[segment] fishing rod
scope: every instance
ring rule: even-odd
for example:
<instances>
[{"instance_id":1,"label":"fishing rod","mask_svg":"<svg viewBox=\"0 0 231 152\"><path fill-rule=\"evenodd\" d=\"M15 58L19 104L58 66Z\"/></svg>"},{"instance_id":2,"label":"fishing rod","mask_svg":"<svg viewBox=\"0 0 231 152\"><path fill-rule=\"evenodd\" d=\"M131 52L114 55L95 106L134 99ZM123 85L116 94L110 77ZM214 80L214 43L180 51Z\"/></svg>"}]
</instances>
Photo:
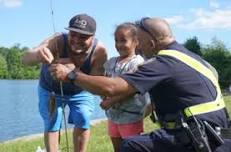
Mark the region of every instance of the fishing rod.
<instances>
[{"instance_id":1,"label":"fishing rod","mask_svg":"<svg viewBox=\"0 0 231 152\"><path fill-rule=\"evenodd\" d=\"M60 83L60 90L61 96L62 108L62 112L64 120L65 134L66 140L67 152L69 152L69 145L67 131L67 127L66 118L65 111L64 96L63 87L63 83L62 81L58 82ZM50 0L50 6L51 16L52 22L53 32L56 33L55 25L54 14L53 5L52 0ZM60 134L61 129L60 127L59 132L59 144L60 146L61 132ZM56 60L59 58L59 51L57 51ZM57 50L57 40L55 43L55 49Z\"/></svg>"}]
</instances>

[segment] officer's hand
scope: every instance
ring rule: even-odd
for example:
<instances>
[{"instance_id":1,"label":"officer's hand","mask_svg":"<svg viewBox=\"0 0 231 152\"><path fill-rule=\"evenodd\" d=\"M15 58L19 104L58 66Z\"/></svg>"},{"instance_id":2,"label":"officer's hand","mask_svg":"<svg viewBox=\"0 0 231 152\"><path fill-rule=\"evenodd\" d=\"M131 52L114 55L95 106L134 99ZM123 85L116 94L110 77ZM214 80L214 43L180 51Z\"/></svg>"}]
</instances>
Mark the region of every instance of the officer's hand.
<instances>
[{"instance_id":1,"label":"officer's hand","mask_svg":"<svg viewBox=\"0 0 231 152\"><path fill-rule=\"evenodd\" d=\"M50 50L51 49L49 49L46 47L40 47L39 49L38 47L37 55L37 59L41 62L47 64L51 64L54 59L54 57Z\"/></svg>"},{"instance_id":2,"label":"officer's hand","mask_svg":"<svg viewBox=\"0 0 231 152\"><path fill-rule=\"evenodd\" d=\"M63 81L69 81L67 77L68 73L71 72L71 69L70 69L64 65L60 64L52 64L49 68L49 70L53 79Z\"/></svg>"}]
</instances>

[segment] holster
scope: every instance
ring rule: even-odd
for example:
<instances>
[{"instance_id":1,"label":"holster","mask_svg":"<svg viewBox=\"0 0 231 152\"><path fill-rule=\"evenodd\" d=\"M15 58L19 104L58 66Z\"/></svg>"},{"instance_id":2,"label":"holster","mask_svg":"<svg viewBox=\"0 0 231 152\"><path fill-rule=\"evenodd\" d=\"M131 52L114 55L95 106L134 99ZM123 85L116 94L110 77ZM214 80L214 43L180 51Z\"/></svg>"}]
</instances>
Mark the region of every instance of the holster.
<instances>
[{"instance_id":1,"label":"holster","mask_svg":"<svg viewBox=\"0 0 231 152\"><path fill-rule=\"evenodd\" d=\"M187 135L191 141L191 143L193 147L196 152L212 152L211 148L209 144L207 135L205 129L205 127L203 123L197 120L195 119L197 118L193 118L193 120L191 120L188 122L186 122L182 120L182 126L185 131L186 131Z\"/></svg>"},{"instance_id":2,"label":"holster","mask_svg":"<svg viewBox=\"0 0 231 152\"><path fill-rule=\"evenodd\" d=\"M207 133L210 138L210 140L214 141L213 142L217 147L223 144L224 144L224 142L220 134L220 133L217 132L208 122L204 121L203 122L203 123L205 127Z\"/></svg>"}]
</instances>

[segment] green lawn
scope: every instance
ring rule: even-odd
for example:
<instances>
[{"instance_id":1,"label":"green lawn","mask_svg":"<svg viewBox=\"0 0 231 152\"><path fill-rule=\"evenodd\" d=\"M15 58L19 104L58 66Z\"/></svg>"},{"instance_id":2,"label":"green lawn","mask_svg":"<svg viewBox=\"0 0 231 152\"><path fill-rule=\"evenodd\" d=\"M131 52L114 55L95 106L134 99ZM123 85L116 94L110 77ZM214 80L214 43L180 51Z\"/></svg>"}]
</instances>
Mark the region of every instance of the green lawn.
<instances>
[{"instance_id":1,"label":"green lawn","mask_svg":"<svg viewBox=\"0 0 231 152\"><path fill-rule=\"evenodd\" d=\"M102 122L91 128L91 134L92 134L88 148L88 152L108 152L112 151L112 146L109 139L107 135L105 125L106 127L106 122ZM0 143L0 152L35 152L38 146L44 147L42 138L37 138L39 139L27 140L21 140L9 143ZM148 117L145 120L145 132L150 132L153 128L157 128L157 125L152 123ZM224 98L228 109L231 113L231 96L227 96L225 97ZM61 140L61 148L62 152L66 152L67 150L65 144L65 137L63 133ZM69 152L72 152L73 145L72 144L72 135L69 131L68 135L70 148Z\"/></svg>"}]
</instances>

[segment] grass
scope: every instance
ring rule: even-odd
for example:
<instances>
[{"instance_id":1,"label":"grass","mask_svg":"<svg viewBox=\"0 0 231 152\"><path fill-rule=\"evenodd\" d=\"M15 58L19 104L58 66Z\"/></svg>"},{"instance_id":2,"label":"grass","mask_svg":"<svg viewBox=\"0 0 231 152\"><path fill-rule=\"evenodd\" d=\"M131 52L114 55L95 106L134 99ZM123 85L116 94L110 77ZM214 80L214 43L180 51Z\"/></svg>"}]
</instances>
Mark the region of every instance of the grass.
<instances>
[{"instance_id":1,"label":"grass","mask_svg":"<svg viewBox=\"0 0 231 152\"><path fill-rule=\"evenodd\" d=\"M106 123L105 121L96 125L91 128L91 136L92 134L88 147L88 152L108 152L112 151L112 145L111 145L109 137L107 135L106 127ZM44 147L43 144L43 138L39 137L35 139L23 139L8 143L0 143L0 152L35 152L38 146ZM148 116L145 120L145 132L148 132L158 127L157 125L152 123ZM60 147L62 151L62 152L66 152L67 150L65 144L66 146L65 140L65 136L63 133L62 135ZM231 114L231 96L225 96L224 99L226 103L227 108ZM72 140L72 134L70 130L68 133L68 139L70 147L70 148L69 152L72 152L73 147Z\"/></svg>"}]
</instances>

